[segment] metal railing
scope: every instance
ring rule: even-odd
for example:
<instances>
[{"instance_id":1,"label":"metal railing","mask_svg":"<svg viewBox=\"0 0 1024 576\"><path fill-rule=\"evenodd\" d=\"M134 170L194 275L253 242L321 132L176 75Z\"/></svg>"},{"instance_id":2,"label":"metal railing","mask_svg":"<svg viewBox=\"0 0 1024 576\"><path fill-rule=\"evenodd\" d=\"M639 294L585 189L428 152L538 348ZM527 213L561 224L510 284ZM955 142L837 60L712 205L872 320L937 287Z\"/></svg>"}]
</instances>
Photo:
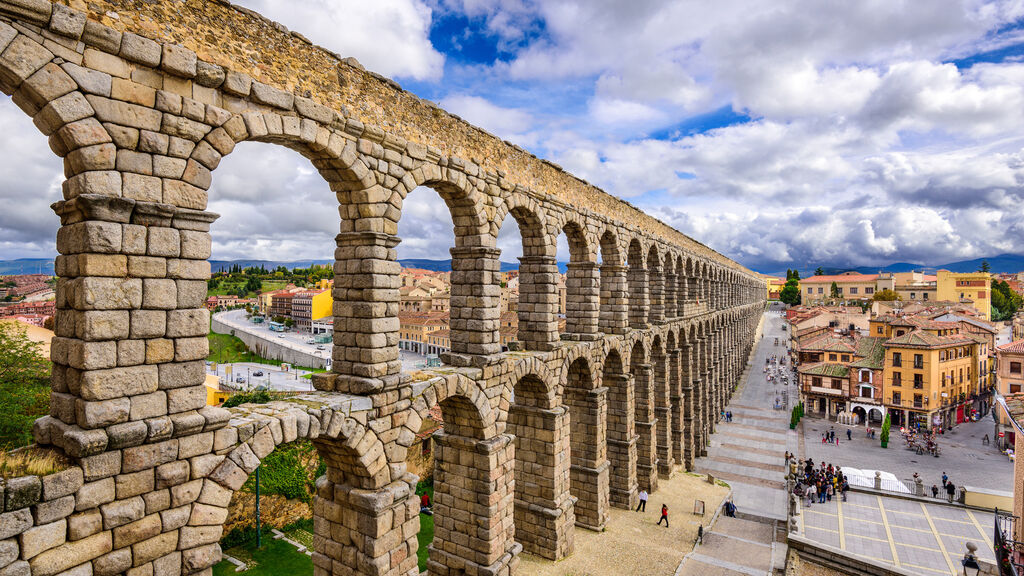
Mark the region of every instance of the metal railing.
<instances>
[{"instance_id":1,"label":"metal railing","mask_svg":"<svg viewBox=\"0 0 1024 576\"><path fill-rule=\"evenodd\" d=\"M996 508L994 516L994 528L993 549L1000 576L1016 576L1024 574L1024 564L1020 563L1024 555L1024 544L1013 540L1015 524L1018 518L1010 513Z\"/></svg>"}]
</instances>

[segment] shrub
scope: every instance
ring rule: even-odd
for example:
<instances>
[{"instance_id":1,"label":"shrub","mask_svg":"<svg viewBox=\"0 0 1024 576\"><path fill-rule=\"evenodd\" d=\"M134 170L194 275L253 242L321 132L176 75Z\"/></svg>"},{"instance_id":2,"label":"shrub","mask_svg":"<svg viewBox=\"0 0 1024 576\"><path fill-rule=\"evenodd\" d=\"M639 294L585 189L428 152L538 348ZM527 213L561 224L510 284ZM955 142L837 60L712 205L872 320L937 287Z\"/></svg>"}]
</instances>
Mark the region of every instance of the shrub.
<instances>
[{"instance_id":1,"label":"shrub","mask_svg":"<svg viewBox=\"0 0 1024 576\"><path fill-rule=\"evenodd\" d=\"M881 429L880 442L882 448L886 448L889 440L891 421L890 423L890 417L887 413L886 415Z\"/></svg>"},{"instance_id":2,"label":"shrub","mask_svg":"<svg viewBox=\"0 0 1024 576\"><path fill-rule=\"evenodd\" d=\"M223 404L223 408L228 408L238 406L245 403L260 404L270 402L272 398L269 392L265 390L256 390L256 391L237 393L228 398Z\"/></svg>"}]
</instances>

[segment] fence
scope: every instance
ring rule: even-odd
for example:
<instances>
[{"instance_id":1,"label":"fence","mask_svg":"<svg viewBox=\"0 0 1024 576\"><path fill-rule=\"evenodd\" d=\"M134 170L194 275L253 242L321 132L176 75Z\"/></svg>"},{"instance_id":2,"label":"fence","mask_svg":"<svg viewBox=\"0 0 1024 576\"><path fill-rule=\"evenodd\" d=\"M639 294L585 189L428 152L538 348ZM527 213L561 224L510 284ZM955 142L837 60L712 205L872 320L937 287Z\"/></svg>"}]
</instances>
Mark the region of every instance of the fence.
<instances>
[{"instance_id":1,"label":"fence","mask_svg":"<svg viewBox=\"0 0 1024 576\"><path fill-rule=\"evenodd\" d=\"M1013 540L1015 524L1018 518L1007 512L996 509L994 517L994 530L993 547L997 565L1001 576L1017 576L1024 573L1024 565L1020 562L1024 554L1024 544Z\"/></svg>"}]
</instances>

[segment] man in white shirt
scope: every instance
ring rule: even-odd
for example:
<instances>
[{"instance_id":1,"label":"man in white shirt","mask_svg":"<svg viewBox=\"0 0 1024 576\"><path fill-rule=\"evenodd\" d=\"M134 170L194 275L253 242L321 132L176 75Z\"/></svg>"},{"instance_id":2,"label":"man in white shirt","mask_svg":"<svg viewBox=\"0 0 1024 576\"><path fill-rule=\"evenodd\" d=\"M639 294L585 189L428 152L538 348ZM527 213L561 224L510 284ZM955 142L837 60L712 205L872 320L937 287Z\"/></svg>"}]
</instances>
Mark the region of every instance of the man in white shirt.
<instances>
[{"instance_id":1,"label":"man in white shirt","mask_svg":"<svg viewBox=\"0 0 1024 576\"><path fill-rule=\"evenodd\" d=\"M646 504L648 499L648 495L647 491L642 489L639 494L639 503L635 511L644 511L645 513L646 508Z\"/></svg>"}]
</instances>

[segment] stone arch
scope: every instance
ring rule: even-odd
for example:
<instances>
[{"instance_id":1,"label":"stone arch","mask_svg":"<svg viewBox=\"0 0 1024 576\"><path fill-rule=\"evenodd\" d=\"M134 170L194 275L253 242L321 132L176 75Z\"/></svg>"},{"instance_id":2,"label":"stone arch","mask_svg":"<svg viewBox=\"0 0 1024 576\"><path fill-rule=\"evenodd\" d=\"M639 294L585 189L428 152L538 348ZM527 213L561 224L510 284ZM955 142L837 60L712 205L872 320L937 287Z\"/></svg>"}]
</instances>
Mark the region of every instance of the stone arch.
<instances>
[{"instance_id":1,"label":"stone arch","mask_svg":"<svg viewBox=\"0 0 1024 576\"><path fill-rule=\"evenodd\" d=\"M662 261L662 254L656 242L652 242L648 248L646 259L647 279L647 284L649 296L649 322L658 324L663 323L665 319L665 279Z\"/></svg>"},{"instance_id":2,"label":"stone arch","mask_svg":"<svg viewBox=\"0 0 1024 576\"><path fill-rule=\"evenodd\" d=\"M183 518L190 528L182 528L177 545L183 551L180 556L170 555L154 561L154 570L168 569L179 562L181 571L196 572L211 566L222 558L219 542L231 499L265 458L279 446L301 439L310 439L326 465L326 474L316 481L314 513L317 523L333 532L343 531L353 536L332 547L317 547L317 560L335 563L357 572L364 566L388 563L395 550L410 556L399 563L404 571L415 569L418 523L415 476L392 477L384 445L374 432L340 406L324 405L313 411L292 402L279 401L261 405L244 405L231 410L241 424L218 431L217 438L236 442L226 456L210 454L192 458L191 481L173 487L171 498L191 502L191 513ZM382 551L371 544L375 539L384 537L395 540L392 549ZM364 493L389 494L377 504L366 500ZM189 461L179 460L174 464L182 468L187 480ZM172 471L165 465L157 468L157 476Z\"/></svg>"},{"instance_id":3,"label":"stone arch","mask_svg":"<svg viewBox=\"0 0 1024 576\"><path fill-rule=\"evenodd\" d=\"M651 349L651 363L653 375L650 400L654 411L654 425L652 430L657 458L657 471L660 477L665 478L670 477L673 471L674 463L671 440L670 374L671 366L668 341L662 334L656 334L652 342Z\"/></svg>"},{"instance_id":4,"label":"stone arch","mask_svg":"<svg viewBox=\"0 0 1024 576\"><path fill-rule=\"evenodd\" d=\"M490 404L478 384L464 375L456 373L432 379L425 388L413 399L411 409L418 417L411 419L404 427L413 435L419 433L419 423L426 419L431 408L441 405L446 431L451 434L478 439L485 439L495 436L497 422Z\"/></svg>"},{"instance_id":5,"label":"stone arch","mask_svg":"<svg viewBox=\"0 0 1024 576\"><path fill-rule=\"evenodd\" d=\"M648 276L644 258L644 250L643 245L637 237L632 237L629 242L627 252L629 303L628 316L630 328L646 328L648 320L649 293Z\"/></svg>"},{"instance_id":6,"label":"stone arch","mask_svg":"<svg viewBox=\"0 0 1024 576\"><path fill-rule=\"evenodd\" d=\"M607 428L607 448L610 465L609 478L611 505L621 508L631 509L637 505L638 491L636 475L637 449L637 438L635 428L634 379L626 371L620 347L616 346L609 349L603 361L601 377L603 386L608 389Z\"/></svg>"},{"instance_id":7,"label":"stone arch","mask_svg":"<svg viewBox=\"0 0 1024 576\"><path fill-rule=\"evenodd\" d=\"M559 215L562 222L558 225L567 237L570 255L565 282L565 304L564 311L566 322L565 330L562 336L562 340L597 340L598 336L601 291L600 286L600 272L596 261L597 247L595 242L589 237L585 223L575 215L564 212Z\"/></svg>"},{"instance_id":8,"label":"stone arch","mask_svg":"<svg viewBox=\"0 0 1024 576\"><path fill-rule=\"evenodd\" d=\"M535 199L520 191L513 191L499 206L497 217L492 224L492 232L496 241L498 228L506 216L510 215L517 221L522 238L523 256L519 258L518 346L526 350L547 351L554 348L558 340L558 290L554 279L558 277L555 249L555 240L548 230L543 208Z\"/></svg>"},{"instance_id":9,"label":"stone arch","mask_svg":"<svg viewBox=\"0 0 1024 576\"><path fill-rule=\"evenodd\" d=\"M601 256L599 287L599 317L598 324L600 331L606 334L624 334L628 324L628 287L627 268L623 260L618 238L613 228L607 226L600 236L599 245Z\"/></svg>"},{"instance_id":10,"label":"stone arch","mask_svg":"<svg viewBox=\"0 0 1024 576\"><path fill-rule=\"evenodd\" d=\"M570 455L570 492L577 500L575 506L576 525L595 531L603 530L608 518L608 470L606 433L607 387L598 387L599 379L586 355L579 355L574 359L568 360L563 371L566 380L563 392L563 405L567 408L569 417Z\"/></svg>"}]
</instances>

